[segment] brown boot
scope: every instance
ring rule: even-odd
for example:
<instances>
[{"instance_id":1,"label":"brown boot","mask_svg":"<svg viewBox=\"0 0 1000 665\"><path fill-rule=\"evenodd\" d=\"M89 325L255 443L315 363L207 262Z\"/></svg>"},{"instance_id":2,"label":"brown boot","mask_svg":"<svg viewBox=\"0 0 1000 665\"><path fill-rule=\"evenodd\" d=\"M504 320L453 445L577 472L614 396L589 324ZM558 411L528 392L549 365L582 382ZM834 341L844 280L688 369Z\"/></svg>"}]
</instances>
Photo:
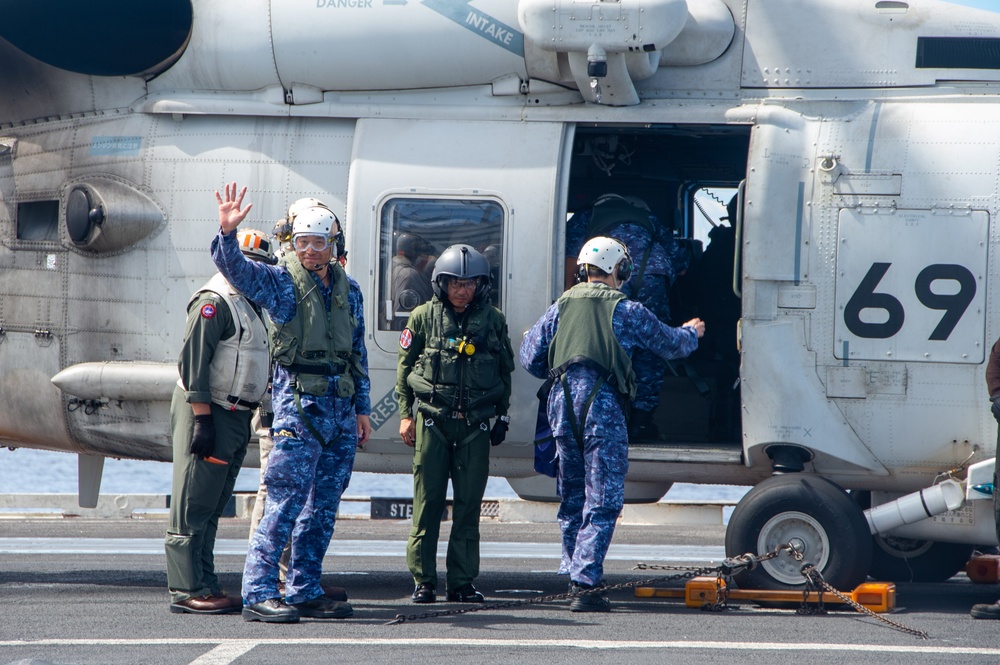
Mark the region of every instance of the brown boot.
<instances>
[{"instance_id":1,"label":"brown boot","mask_svg":"<svg viewBox=\"0 0 1000 665\"><path fill-rule=\"evenodd\" d=\"M175 602L170 604L169 609L171 613L217 614L223 614L233 612L233 608L228 597L220 598L208 595L206 596L192 597L182 601Z\"/></svg>"}]
</instances>

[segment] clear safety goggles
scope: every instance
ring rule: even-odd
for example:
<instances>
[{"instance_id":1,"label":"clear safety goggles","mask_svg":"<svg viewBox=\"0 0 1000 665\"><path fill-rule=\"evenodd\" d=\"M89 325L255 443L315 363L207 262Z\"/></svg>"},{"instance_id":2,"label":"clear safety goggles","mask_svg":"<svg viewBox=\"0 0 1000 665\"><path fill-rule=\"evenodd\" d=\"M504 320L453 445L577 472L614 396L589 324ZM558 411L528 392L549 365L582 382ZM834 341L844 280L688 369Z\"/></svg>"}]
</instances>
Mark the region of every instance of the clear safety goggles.
<instances>
[{"instance_id":1,"label":"clear safety goggles","mask_svg":"<svg viewBox=\"0 0 1000 665\"><path fill-rule=\"evenodd\" d=\"M475 290L479 284L479 278L462 279L451 277L447 283L447 288L451 290Z\"/></svg>"},{"instance_id":2,"label":"clear safety goggles","mask_svg":"<svg viewBox=\"0 0 1000 665\"><path fill-rule=\"evenodd\" d=\"M330 240L327 236L307 235L298 235L291 238L295 251L305 251L311 248L315 251L320 252L325 250L331 245Z\"/></svg>"}]
</instances>

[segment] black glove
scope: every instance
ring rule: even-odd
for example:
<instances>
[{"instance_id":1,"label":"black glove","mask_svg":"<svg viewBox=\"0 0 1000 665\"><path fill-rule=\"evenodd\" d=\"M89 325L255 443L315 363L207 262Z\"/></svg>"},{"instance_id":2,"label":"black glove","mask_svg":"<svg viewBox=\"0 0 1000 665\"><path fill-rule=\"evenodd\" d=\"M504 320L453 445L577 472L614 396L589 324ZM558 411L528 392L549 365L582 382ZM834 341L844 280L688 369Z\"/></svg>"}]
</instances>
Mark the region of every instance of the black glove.
<instances>
[{"instance_id":1,"label":"black glove","mask_svg":"<svg viewBox=\"0 0 1000 665\"><path fill-rule=\"evenodd\" d=\"M203 458L212 456L214 452L216 435L213 418L211 414L204 415L195 415L193 433L189 451L193 455Z\"/></svg>"},{"instance_id":2,"label":"black glove","mask_svg":"<svg viewBox=\"0 0 1000 665\"><path fill-rule=\"evenodd\" d=\"M996 395L998 396L991 397L991 410L993 415L996 420L1000 423L1000 395Z\"/></svg>"},{"instance_id":3,"label":"black glove","mask_svg":"<svg viewBox=\"0 0 1000 665\"><path fill-rule=\"evenodd\" d=\"M505 440L509 425L509 416L500 416L496 421L490 433L490 438L491 446L498 446Z\"/></svg>"}]
</instances>

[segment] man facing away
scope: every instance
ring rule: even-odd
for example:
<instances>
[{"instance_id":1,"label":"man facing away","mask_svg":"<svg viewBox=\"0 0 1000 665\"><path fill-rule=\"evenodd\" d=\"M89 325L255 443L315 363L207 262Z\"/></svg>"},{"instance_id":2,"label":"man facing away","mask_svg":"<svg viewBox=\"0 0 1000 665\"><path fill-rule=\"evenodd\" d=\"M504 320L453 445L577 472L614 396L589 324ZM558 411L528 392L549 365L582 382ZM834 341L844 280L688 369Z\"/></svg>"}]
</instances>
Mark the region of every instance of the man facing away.
<instances>
[{"instance_id":1,"label":"man facing away","mask_svg":"<svg viewBox=\"0 0 1000 665\"><path fill-rule=\"evenodd\" d=\"M240 600L231 598L222 590L214 570L214 545L220 517L232 494L250 438L250 418L268 386L269 356L266 327L255 308L218 273L192 296L188 305L186 330L178 363L179 377L171 405L171 429L173 448L173 478L169 523L165 544L171 613L218 614L239 610ZM274 258L270 243L259 231L247 230L239 233L236 244L247 258L272 263Z\"/></svg>"},{"instance_id":2,"label":"man facing away","mask_svg":"<svg viewBox=\"0 0 1000 665\"><path fill-rule=\"evenodd\" d=\"M434 296L412 312L399 341L396 391L400 410L400 434L405 444L414 448L414 502L413 523L407 547L407 562L415 583L413 603L435 603L437 582L436 559L437 544L449 477L454 489L452 524L447 556L447 600L454 602L484 602L484 596L472 585L479 572L479 529L480 507L488 478L490 445L499 445L506 437L514 360L504 315L489 303L490 267L488 260L471 246L460 244L448 247L437 260L432 277ZM489 418L498 417L491 432Z\"/></svg>"},{"instance_id":3,"label":"man facing away","mask_svg":"<svg viewBox=\"0 0 1000 665\"><path fill-rule=\"evenodd\" d=\"M354 614L350 604L327 597L321 584L322 561L331 538L341 497L349 482L357 447L370 438L370 390L361 293L358 284L345 273L338 260L343 248L340 222L328 208L310 207L298 212L292 223L292 255L286 255L284 265L272 266L246 262L235 243L235 231L253 205L241 208L246 188L238 191L234 182L215 196L219 205L220 230L212 244L213 260L232 285L268 313L274 362L272 389L274 444L263 476L268 495L260 525L251 540L243 576L244 620L280 623L295 622L302 616L318 618L344 618ZM279 559L290 536L292 547L284 598L279 591Z\"/></svg>"},{"instance_id":4,"label":"man facing away","mask_svg":"<svg viewBox=\"0 0 1000 665\"><path fill-rule=\"evenodd\" d=\"M610 611L610 602L599 592L603 579L603 564L624 500L624 484L628 466L628 402L635 394L635 376L631 360L633 351L643 348L666 360L687 356L697 348L698 340L704 333L704 323L696 318L675 329L662 322L642 304L627 299L620 289L630 278L634 266L624 244L610 237L595 237L582 246L578 259L580 283L567 290L526 333L520 348L520 363L531 375L552 380L546 410L557 448L558 466L557 484L561 501L557 516L562 532L562 560L559 572L570 574L570 590L576 594L569 608L575 612Z\"/></svg>"}]
</instances>

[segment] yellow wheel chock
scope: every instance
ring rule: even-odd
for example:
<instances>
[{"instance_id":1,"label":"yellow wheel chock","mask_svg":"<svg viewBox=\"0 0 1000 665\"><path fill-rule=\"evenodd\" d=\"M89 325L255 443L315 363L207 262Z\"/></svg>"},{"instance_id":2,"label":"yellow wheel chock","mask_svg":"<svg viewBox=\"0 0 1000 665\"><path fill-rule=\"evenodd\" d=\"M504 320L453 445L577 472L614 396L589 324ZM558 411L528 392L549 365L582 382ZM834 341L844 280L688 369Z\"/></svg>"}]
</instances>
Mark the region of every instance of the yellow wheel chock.
<instances>
[{"instance_id":1,"label":"yellow wheel chock","mask_svg":"<svg viewBox=\"0 0 1000 665\"><path fill-rule=\"evenodd\" d=\"M636 587L635 598L683 598L687 607L697 608L718 602L717 582L725 589L725 582L715 577L701 576L689 580L683 589L673 588ZM857 603L876 613L887 613L893 611L896 605L896 591L894 583L882 582L868 582L860 585L852 591L842 593ZM742 600L751 602L801 604L803 600L803 591L785 590L728 589L726 599L730 601ZM830 606L847 604L833 593L823 593L823 603ZM811 591L804 601L809 604L818 604L819 594Z\"/></svg>"}]
</instances>

